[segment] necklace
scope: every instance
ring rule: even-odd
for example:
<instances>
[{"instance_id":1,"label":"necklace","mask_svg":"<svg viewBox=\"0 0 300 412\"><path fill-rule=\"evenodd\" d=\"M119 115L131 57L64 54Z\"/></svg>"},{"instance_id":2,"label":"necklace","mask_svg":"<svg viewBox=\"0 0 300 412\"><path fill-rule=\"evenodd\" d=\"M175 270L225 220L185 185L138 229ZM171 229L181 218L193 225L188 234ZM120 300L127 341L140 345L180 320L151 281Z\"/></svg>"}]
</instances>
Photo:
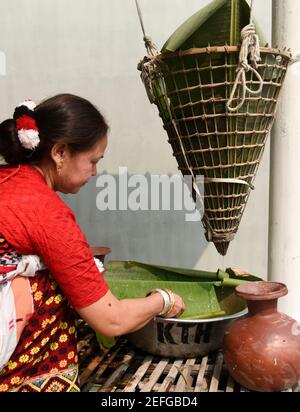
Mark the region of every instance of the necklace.
<instances>
[{"instance_id":1,"label":"necklace","mask_svg":"<svg viewBox=\"0 0 300 412\"><path fill-rule=\"evenodd\" d=\"M4 183L4 182L18 173L20 169L20 165L18 165L18 168L13 172L0 181L0 184Z\"/></svg>"}]
</instances>

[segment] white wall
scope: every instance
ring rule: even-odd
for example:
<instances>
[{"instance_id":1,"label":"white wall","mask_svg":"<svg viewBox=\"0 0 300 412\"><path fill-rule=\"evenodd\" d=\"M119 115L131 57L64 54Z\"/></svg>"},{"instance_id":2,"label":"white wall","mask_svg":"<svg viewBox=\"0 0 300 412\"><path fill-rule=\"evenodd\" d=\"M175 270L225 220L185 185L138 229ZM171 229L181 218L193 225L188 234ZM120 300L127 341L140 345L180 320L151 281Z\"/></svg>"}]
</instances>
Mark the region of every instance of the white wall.
<instances>
[{"instance_id":1,"label":"white wall","mask_svg":"<svg viewBox=\"0 0 300 412\"><path fill-rule=\"evenodd\" d=\"M99 170L117 174L119 166L127 166L130 174L168 174L178 173L176 161L173 156L155 106L149 103L136 67L145 52L134 0L0 0L0 49L7 54L7 77L0 77L0 99L1 115L3 119L11 115L16 104L25 98L37 100L62 92L70 92L88 98L100 108L106 116L111 127L108 150ZM206 243L201 223L189 223L184 221L184 212L98 212L94 201L98 192L94 179L77 197L69 196L67 200L76 212L79 222L91 243L107 245L113 248L112 259L135 259L166 264L215 270L219 267L239 267L265 277L267 272L269 146L268 144L255 184L255 190L251 195L236 238L232 243L225 259L219 256L213 245ZM209 2L202 0L140 0L146 31L160 48L172 32L188 17ZM271 0L256 1L254 13L269 39L271 30Z\"/></svg>"},{"instance_id":2,"label":"white wall","mask_svg":"<svg viewBox=\"0 0 300 412\"><path fill-rule=\"evenodd\" d=\"M300 216L300 198L298 189L299 183L300 153L300 120L299 116L300 94L300 61L291 66L284 86L273 130L271 152L272 157L270 189L269 252L269 280L284 282L290 293L279 301L279 309L293 318L300 322L300 304L299 300L300 280L299 272L300 260L299 246ZM286 1L273 0L273 42L282 47L286 45L291 48L293 54L300 54L300 34L299 30L300 10L300 3L293 0L284 0Z\"/></svg>"}]
</instances>

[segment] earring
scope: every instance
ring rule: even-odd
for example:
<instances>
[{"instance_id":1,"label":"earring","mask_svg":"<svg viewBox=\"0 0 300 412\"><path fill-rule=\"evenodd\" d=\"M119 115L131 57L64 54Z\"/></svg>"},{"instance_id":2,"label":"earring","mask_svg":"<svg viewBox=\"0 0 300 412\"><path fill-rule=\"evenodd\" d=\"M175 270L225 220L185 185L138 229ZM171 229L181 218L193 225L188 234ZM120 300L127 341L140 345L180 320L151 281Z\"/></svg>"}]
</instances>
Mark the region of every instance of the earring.
<instances>
[{"instance_id":1,"label":"earring","mask_svg":"<svg viewBox=\"0 0 300 412\"><path fill-rule=\"evenodd\" d=\"M63 160L60 160L56 165L57 174L60 175L61 175L61 173L63 166Z\"/></svg>"}]
</instances>

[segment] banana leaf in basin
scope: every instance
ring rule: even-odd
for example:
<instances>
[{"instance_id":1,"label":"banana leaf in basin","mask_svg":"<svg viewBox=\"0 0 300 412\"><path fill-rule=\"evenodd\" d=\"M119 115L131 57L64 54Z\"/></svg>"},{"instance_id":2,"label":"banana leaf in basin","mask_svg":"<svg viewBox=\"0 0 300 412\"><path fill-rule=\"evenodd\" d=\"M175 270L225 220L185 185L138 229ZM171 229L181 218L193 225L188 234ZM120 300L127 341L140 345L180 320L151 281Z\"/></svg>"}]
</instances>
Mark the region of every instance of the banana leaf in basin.
<instances>
[{"instance_id":1,"label":"banana leaf in basin","mask_svg":"<svg viewBox=\"0 0 300 412\"><path fill-rule=\"evenodd\" d=\"M168 288L181 296L186 304L186 311L181 315L181 319L202 319L220 316L229 315L245 308L245 303L235 295L234 290L235 286L248 281L255 281L261 279L249 274L245 274L238 276L232 268L225 271L220 270L213 272L163 266L147 264L142 262L132 261L110 261L106 266L106 270L104 277L114 295L119 299L132 298L143 298L151 289L158 288Z\"/></svg>"},{"instance_id":2,"label":"banana leaf in basin","mask_svg":"<svg viewBox=\"0 0 300 412\"><path fill-rule=\"evenodd\" d=\"M148 264L135 261L108 261L104 277L112 292L118 299L135 298L143 298L152 288L168 288L179 294L183 299L186 305L186 310L177 321L186 322L211 320L220 319L217 325L222 324L224 317L229 317L242 311L246 308L246 303L234 294L234 287L243 282L261 280L258 277L230 268L225 271L220 270L213 272ZM128 339L139 346L139 340L144 341L144 330L150 330L150 339L157 344L157 340L153 325L155 329L157 324L153 321L140 331L128 335ZM96 333L97 339L100 347L105 349L114 346L116 339ZM144 347L150 352L159 354L161 349ZM218 338L221 343L223 330L218 328ZM161 351L164 352L171 349L163 347ZM209 349L201 347L204 354ZM180 354L186 356L187 352L182 350ZM214 347L219 346L214 339ZM195 352L188 350L189 356ZM164 323L169 321L164 319ZM140 347L143 348L143 342Z\"/></svg>"}]
</instances>

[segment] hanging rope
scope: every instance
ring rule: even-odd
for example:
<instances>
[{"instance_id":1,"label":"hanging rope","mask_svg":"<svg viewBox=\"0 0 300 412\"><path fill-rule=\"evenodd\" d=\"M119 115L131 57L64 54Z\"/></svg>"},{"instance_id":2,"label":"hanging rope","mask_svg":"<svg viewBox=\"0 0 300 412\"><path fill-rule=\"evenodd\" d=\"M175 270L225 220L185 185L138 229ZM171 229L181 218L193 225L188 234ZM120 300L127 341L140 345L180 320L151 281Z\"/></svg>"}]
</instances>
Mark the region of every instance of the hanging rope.
<instances>
[{"instance_id":1,"label":"hanging rope","mask_svg":"<svg viewBox=\"0 0 300 412\"><path fill-rule=\"evenodd\" d=\"M138 64L138 70L141 71L141 78L143 82L149 99L151 104L155 102L155 98L152 85L152 81L155 74L157 70L157 57L159 54L158 50L156 46L152 41L151 38L146 35L143 19L142 13L139 5L138 0L135 0L135 2L142 31L143 33L143 38L147 52L147 56Z\"/></svg>"},{"instance_id":2,"label":"hanging rope","mask_svg":"<svg viewBox=\"0 0 300 412\"><path fill-rule=\"evenodd\" d=\"M143 36L144 36L143 39L144 40L146 49L149 56L155 56L159 53L158 52L156 45L153 43L151 38L146 35L145 28L141 11L138 1L139 0L135 0L137 10L141 27L142 28Z\"/></svg>"},{"instance_id":3,"label":"hanging rope","mask_svg":"<svg viewBox=\"0 0 300 412\"><path fill-rule=\"evenodd\" d=\"M227 103L227 108L230 112L234 112L240 109L244 105L247 90L249 94L256 95L261 93L263 86L263 80L257 70L258 65L257 62L261 61L260 52L259 38L256 32L255 26L253 23L253 0L251 0L250 13L250 24L243 28L241 32L241 39L242 43L239 56L239 64L237 70L237 75L230 97ZM259 88L256 90L249 89L247 85L246 72L252 71L254 75L259 81ZM242 88L242 95L240 103L236 106L232 108L232 104L237 89L240 84ZM251 63L248 62L248 56Z\"/></svg>"}]
</instances>

